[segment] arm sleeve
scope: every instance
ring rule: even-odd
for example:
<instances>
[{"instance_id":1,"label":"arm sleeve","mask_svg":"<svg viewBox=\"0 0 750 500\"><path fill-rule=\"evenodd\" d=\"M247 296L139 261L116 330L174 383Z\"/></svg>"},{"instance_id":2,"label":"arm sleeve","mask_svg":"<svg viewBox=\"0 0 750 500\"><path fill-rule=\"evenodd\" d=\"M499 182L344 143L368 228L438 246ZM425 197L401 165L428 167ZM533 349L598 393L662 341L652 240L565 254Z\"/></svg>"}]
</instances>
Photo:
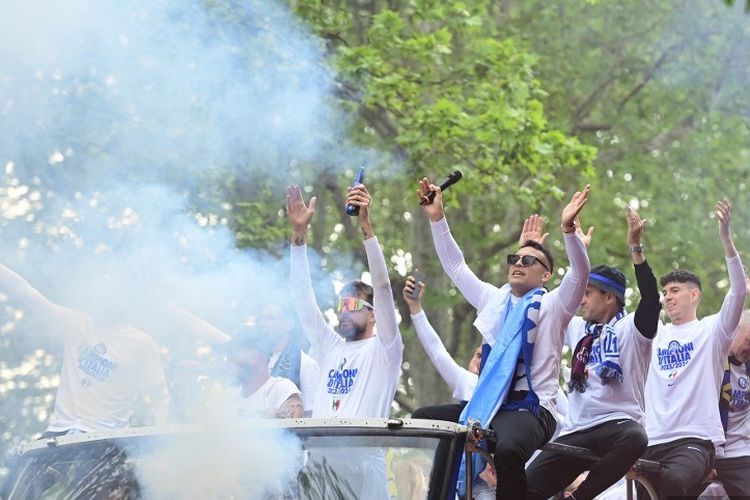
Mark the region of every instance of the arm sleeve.
<instances>
[{"instance_id":1,"label":"arm sleeve","mask_svg":"<svg viewBox=\"0 0 750 500\"><path fill-rule=\"evenodd\" d=\"M568 258L570 263L570 268L563 278L560 285L556 290L558 296L565 311L571 315L574 315L579 306L585 290L590 270L590 265L585 246L578 236L574 233L564 234L564 241Z\"/></svg>"},{"instance_id":2,"label":"arm sleeve","mask_svg":"<svg viewBox=\"0 0 750 500\"><path fill-rule=\"evenodd\" d=\"M430 223L435 248L443 269L465 298L473 307L479 310L488 302L494 286L479 279L466 263L462 253L451 233L446 219L442 217L440 221Z\"/></svg>"},{"instance_id":3,"label":"arm sleeve","mask_svg":"<svg viewBox=\"0 0 750 500\"><path fill-rule=\"evenodd\" d=\"M171 301L167 301L166 305L166 309L170 316L179 328L181 332L203 342L210 344L220 344L228 342L231 338L230 336L217 328L204 319L178 305Z\"/></svg>"},{"instance_id":4,"label":"arm sleeve","mask_svg":"<svg viewBox=\"0 0 750 500\"><path fill-rule=\"evenodd\" d=\"M397 344L402 344L391 286L384 255L376 236L364 241L368 264L371 275L374 294L375 319L377 328L377 336L382 344L388 349Z\"/></svg>"},{"instance_id":5,"label":"arm sleeve","mask_svg":"<svg viewBox=\"0 0 750 500\"><path fill-rule=\"evenodd\" d=\"M746 296L746 285L744 272L739 254L735 256L726 259L730 285L729 290L724 299L719 315L719 321L721 329L725 337L732 338L736 333Z\"/></svg>"},{"instance_id":6,"label":"arm sleeve","mask_svg":"<svg viewBox=\"0 0 750 500\"><path fill-rule=\"evenodd\" d=\"M645 338L652 339L656 336L661 308L660 298L656 279L647 261L640 264L634 264L635 273L637 284L641 297L634 315L634 323L639 333Z\"/></svg>"},{"instance_id":7,"label":"arm sleeve","mask_svg":"<svg viewBox=\"0 0 750 500\"><path fill-rule=\"evenodd\" d=\"M43 326L45 331L64 333L83 328L88 318L84 314L61 306L52 302L29 284L25 279L0 263L0 293L5 293L13 300L18 302L21 307Z\"/></svg>"},{"instance_id":8,"label":"arm sleeve","mask_svg":"<svg viewBox=\"0 0 750 500\"><path fill-rule=\"evenodd\" d=\"M450 387L452 391L455 391L457 386L469 371L457 364L448 352L437 333L429 322L423 310L417 314L411 316L417 335L430 360L445 381Z\"/></svg>"},{"instance_id":9,"label":"arm sleeve","mask_svg":"<svg viewBox=\"0 0 750 500\"><path fill-rule=\"evenodd\" d=\"M291 265L291 290L294 305L304 332L314 349L322 355L324 351L323 347L331 337L336 335L332 328L328 325L322 313L318 307L311 280L306 245L297 246L291 245L290 261Z\"/></svg>"}]
</instances>

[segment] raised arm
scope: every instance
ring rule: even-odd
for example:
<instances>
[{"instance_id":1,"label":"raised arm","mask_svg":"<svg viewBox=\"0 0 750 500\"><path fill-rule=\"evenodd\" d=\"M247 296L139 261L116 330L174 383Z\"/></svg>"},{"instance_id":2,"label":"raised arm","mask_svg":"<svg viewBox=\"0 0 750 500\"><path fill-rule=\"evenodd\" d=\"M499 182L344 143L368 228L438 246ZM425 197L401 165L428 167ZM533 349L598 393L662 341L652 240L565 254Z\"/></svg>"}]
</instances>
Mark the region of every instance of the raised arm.
<instances>
[{"instance_id":1,"label":"raised arm","mask_svg":"<svg viewBox=\"0 0 750 500\"><path fill-rule=\"evenodd\" d=\"M204 319L178 305L170 300L164 300L166 312L175 324L180 332L207 344L222 344L231 340L231 337Z\"/></svg>"},{"instance_id":2,"label":"raised arm","mask_svg":"<svg viewBox=\"0 0 750 500\"><path fill-rule=\"evenodd\" d=\"M652 270L647 262L641 240L647 220L641 218L633 208L626 206L626 218L628 226L627 242L634 266L636 279L641 298L634 314L634 323L641 335L652 340L656 335L658 327L661 304L657 282Z\"/></svg>"},{"instance_id":3,"label":"raised arm","mask_svg":"<svg viewBox=\"0 0 750 500\"><path fill-rule=\"evenodd\" d=\"M413 277L409 275L403 290L403 297L410 310L412 322L414 326L419 340L432 363L454 393L459 384L468 377L476 380L477 376L456 363L445 347L438 335L428 320L421 306L421 300L425 291L425 286L423 282L418 296L412 298L411 294L415 288L415 282Z\"/></svg>"},{"instance_id":4,"label":"raised arm","mask_svg":"<svg viewBox=\"0 0 750 500\"><path fill-rule=\"evenodd\" d=\"M377 327L377 337L383 345L389 348L401 339L393 296L385 258L374 232L369 216L372 198L364 185L358 185L350 188L346 203L360 207L358 219L363 236L369 269L372 279L375 320Z\"/></svg>"},{"instance_id":5,"label":"raised arm","mask_svg":"<svg viewBox=\"0 0 750 500\"><path fill-rule=\"evenodd\" d=\"M0 263L0 292L9 296L12 300L16 301L33 320L41 322L47 330L63 333L75 328L80 328L85 324L86 316L82 313L61 306L49 300L33 287L22 277Z\"/></svg>"},{"instance_id":6,"label":"raised arm","mask_svg":"<svg viewBox=\"0 0 750 500\"><path fill-rule=\"evenodd\" d=\"M426 199L426 194L431 191L435 192L435 196L432 202L423 204L423 211L430 221L431 230L436 251L444 271L469 303L477 309L481 309L487 302L495 287L489 283L480 280L468 266L461 251L451 233L443 210L441 189L436 185L430 183L426 177L421 181L419 192L421 199Z\"/></svg>"},{"instance_id":7,"label":"raised arm","mask_svg":"<svg viewBox=\"0 0 750 500\"><path fill-rule=\"evenodd\" d=\"M330 335L336 335L326 321L318 306L310 278L309 264L307 259L306 232L313 215L316 202L316 198L312 197L308 206L304 203L300 188L296 185L287 187L287 211L292 229L292 240L290 252L290 268L291 291L294 305L304 332L310 342L320 347Z\"/></svg>"},{"instance_id":8,"label":"raised arm","mask_svg":"<svg viewBox=\"0 0 750 500\"><path fill-rule=\"evenodd\" d=\"M561 218L561 229L563 233L566 251L570 264L570 268L563 278L559 287L555 290L562 305L569 314L573 315L578 308L586 287L590 270L590 264L584 242L576 233L576 226L575 222L588 199L590 188L588 184L583 190L574 194L570 202L563 210ZM589 229L589 238L593 230Z\"/></svg>"},{"instance_id":9,"label":"raised arm","mask_svg":"<svg viewBox=\"0 0 750 500\"><path fill-rule=\"evenodd\" d=\"M731 217L731 205L727 199L717 202L715 213L719 227L719 236L724 249L729 277L730 287L724 299L719 315L720 325L725 336L730 338L734 336L738 326L747 292L745 280L745 275L741 260L732 238L730 225Z\"/></svg>"}]
</instances>

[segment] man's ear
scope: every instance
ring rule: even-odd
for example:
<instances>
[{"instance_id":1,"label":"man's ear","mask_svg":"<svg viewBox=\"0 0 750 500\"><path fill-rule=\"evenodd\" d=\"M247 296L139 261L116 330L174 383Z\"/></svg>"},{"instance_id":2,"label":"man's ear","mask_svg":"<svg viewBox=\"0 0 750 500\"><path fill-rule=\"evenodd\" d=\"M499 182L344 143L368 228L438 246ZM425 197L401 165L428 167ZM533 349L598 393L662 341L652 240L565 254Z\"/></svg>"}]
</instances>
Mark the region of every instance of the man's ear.
<instances>
[{"instance_id":1,"label":"man's ear","mask_svg":"<svg viewBox=\"0 0 750 500\"><path fill-rule=\"evenodd\" d=\"M552 273L548 271L545 271L541 278L541 282L544 283L545 283L551 279L552 277Z\"/></svg>"},{"instance_id":2,"label":"man's ear","mask_svg":"<svg viewBox=\"0 0 750 500\"><path fill-rule=\"evenodd\" d=\"M701 297L701 291L696 287L695 287L691 289L690 294L691 301L695 302L697 305L700 301Z\"/></svg>"}]
</instances>

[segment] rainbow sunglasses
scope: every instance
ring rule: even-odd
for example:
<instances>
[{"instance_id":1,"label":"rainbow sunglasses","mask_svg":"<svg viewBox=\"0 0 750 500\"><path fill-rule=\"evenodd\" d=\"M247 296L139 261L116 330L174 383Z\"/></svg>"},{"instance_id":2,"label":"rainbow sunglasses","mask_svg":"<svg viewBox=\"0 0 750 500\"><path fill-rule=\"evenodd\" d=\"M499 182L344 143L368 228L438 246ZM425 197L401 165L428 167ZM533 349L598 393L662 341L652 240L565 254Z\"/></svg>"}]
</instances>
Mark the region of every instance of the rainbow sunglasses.
<instances>
[{"instance_id":1,"label":"rainbow sunglasses","mask_svg":"<svg viewBox=\"0 0 750 500\"><path fill-rule=\"evenodd\" d=\"M337 312L341 312L345 310L352 311L358 311L366 307L374 311L374 306L368 302L363 299L354 297L340 297L336 309Z\"/></svg>"}]
</instances>

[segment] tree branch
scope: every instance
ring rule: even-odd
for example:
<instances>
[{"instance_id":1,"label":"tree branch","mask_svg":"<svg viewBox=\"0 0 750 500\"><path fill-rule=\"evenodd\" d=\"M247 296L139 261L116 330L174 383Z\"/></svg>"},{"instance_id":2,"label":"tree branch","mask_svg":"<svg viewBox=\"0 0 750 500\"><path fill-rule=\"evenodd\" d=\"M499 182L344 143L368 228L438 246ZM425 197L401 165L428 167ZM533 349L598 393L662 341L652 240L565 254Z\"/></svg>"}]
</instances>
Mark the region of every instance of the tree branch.
<instances>
[{"instance_id":1,"label":"tree branch","mask_svg":"<svg viewBox=\"0 0 750 500\"><path fill-rule=\"evenodd\" d=\"M659 57L648 69L641 80L630 90L620 102L617 109L617 116L621 113L626 104L634 97L639 94L652 79L656 73L666 61L669 56L679 48L679 44L675 44L664 50Z\"/></svg>"}]
</instances>

